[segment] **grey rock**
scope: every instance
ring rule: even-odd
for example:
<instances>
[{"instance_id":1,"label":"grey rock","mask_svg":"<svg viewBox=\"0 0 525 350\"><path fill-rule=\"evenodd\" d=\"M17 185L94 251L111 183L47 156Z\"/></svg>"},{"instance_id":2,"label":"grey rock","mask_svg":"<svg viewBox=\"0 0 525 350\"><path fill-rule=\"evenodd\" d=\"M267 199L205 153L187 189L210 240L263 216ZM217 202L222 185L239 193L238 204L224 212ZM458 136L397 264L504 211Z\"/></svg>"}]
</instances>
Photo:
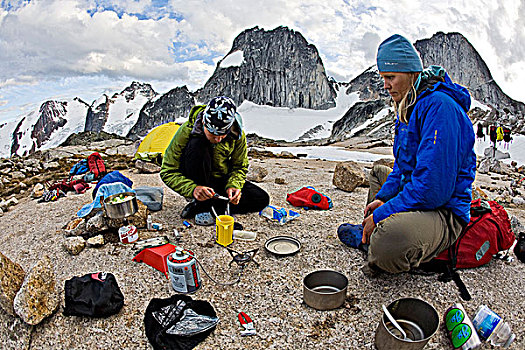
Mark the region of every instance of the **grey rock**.
<instances>
[{"instance_id":1,"label":"grey rock","mask_svg":"<svg viewBox=\"0 0 525 350\"><path fill-rule=\"evenodd\" d=\"M333 179L333 183L336 187L345 191L351 192L357 187L362 185L366 183L365 175L361 167L358 163L351 161L341 162L337 164L334 172Z\"/></svg>"},{"instance_id":2,"label":"grey rock","mask_svg":"<svg viewBox=\"0 0 525 350\"><path fill-rule=\"evenodd\" d=\"M276 184L286 184L286 183L285 179L280 177L276 177L274 181L275 181Z\"/></svg>"},{"instance_id":3,"label":"grey rock","mask_svg":"<svg viewBox=\"0 0 525 350\"><path fill-rule=\"evenodd\" d=\"M15 198L17 197L12 197L7 200L4 200L0 202L0 209L7 211L8 208L15 205L19 203L19 201Z\"/></svg>"},{"instance_id":4,"label":"grey rock","mask_svg":"<svg viewBox=\"0 0 525 350\"><path fill-rule=\"evenodd\" d=\"M14 311L25 322L32 325L38 324L44 319L52 314L56 310L59 305L59 295L57 289L56 277L51 259L45 255L28 273L20 289L16 295L14 301Z\"/></svg>"},{"instance_id":5,"label":"grey rock","mask_svg":"<svg viewBox=\"0 0 525 350\"><path fill-rule=\"evenodd\" d=\"M515 197L513 198L512 199L512 203L516 204L516 205L520 206L525 204L525 199L522 197Z\"/></svg>"},{"instance_id":6,"label":"grey rock","mask_svg":"<svg viewBox=\"0 0 525 350\"><path fill-rule=\"evenodd\" d=\"M43 184L39 183L37 183L33 188L31 193L31 197L34 198L41 198L44 192L44 188Z\"/></svg>"},{"instance_id":7,"label":"grey rock","mask_svg":"<svg viewBox=\"0 0 525 350\"><path fill-rule=\"evenodd\" d=\"M13 180L17 180L24 179L26 177L24 173L20 171L14 171L10 173L10 175Z\"/></svg>"},{"instance_id":8,"label":"grey rock","mask_svg":"<svg viewBox=\"0 0 525 350\"><path fill-rule=\"evenodd\" d=\"M58 169L60 167L59 163L55 161L51 161L51 162L44 163L43 167L45 170L49 170Z\"/></svg>"},{"instance_id":9,"label":"grey rock","mask_svg":"<svg viewBox=\"0 0 525 350\"><path fill-rule=\"evenodd\" d=\"M102 211L98 211L94 216L87 220L86 225L86 231L92 233L99 232L108 229L108 228L105 217L104 216L104 212Z\"/></svg>"},{"instance_id":10,"label":"grey rock","mask_svg":"<svg viewBox=\"0 0 525 350\"><path fill-rule=\"evenodd\" d=\"M268 173L267 169L260 166L254 165L250 165L248 169L247 178L247 180L257 182L262 182L264 178L268 175Z\"/></svg>"},{"instance_id":11,"label":"grey rock","mask_svg":"<svg viewBox=\"0 0 525 350\"><path fill-rule=\"evenodd\" d=\"M76 236L80 236L85 234L87 231L87 227L86 220L85 220L81 218L77 218L68 223L66 227L65 228L65 233L66 237ZM96 232L98 231L93 231Z\"/></svg>"},{"instance_id":12,"label":"grey rock","mask_svg":"<svg viewBox=\"0 0 525 350\"><path fill-rule=\"evenodd\" d=\"M147 173L156 173L160 172L161 168L160 166L151 162L147 162L139 159L140 160L136 160L135 164L135 168L136 168L140 171L138 172Z\"/></svg>"},{"instance_id":13,"label":"grey rock","mask_svg":"<svg viewBox=\"0 0 525 350\"><path fill-rule=\"evenodd\" d=\"M499 161L499 160L489 157L491 158L483 158L479 165L477 169L478 172L487 174L488 173L493 172L501 174L506 174L508 175L513 173L512 168L508 165Z\"/></svg>"},{"instance_id":14,"label":"grey rock","mask_svg":"<svg viewBox=\"0 0 525 350\"><path fill-rule=\"evenodd\" d=\"M84 249L86 245L86 241L81 237L75 236L77 237L68 237L64 240L63 245L64 249L70 254L73 255L77 255Z\"/></svg>"},{"instance_id":15,"label":"grey rock","mask_svg":"<svg viewBox=\"0 0 525 350\"><path fill-rule=\"evenodd\" d=\"M92 237L87 240L86 243L88 247L100 247L104 245L105 243L104 236L102 235L99 235Z\"/></svg>"},{"instance_id":16,"label":"grey rock","mask_svg":"<svg viewBox=\"0 0 525 350\"><path fill-rule=\"evenodd\" d=\"M503 152L497 149L493 150L495 149L492 147L488 147L484 149L484 156L487 158L494 158L498 160L506 159L510 158L510 154L507 152Z\"/></svg>"},{"instance_id":17,"label":"grey rock","mask_svg":"<svg viewBox=\"0 0 525 350\"><path fill-rule=\"evenodd\" d=\"M0 307L10 315L14 316L13 302L17 292L20 290L26 275L24 271L20 265L14 262L0 252Z\"/></svg>"},{"instance_id":18,"label":"grey rock","mask_svg":"<svg viewBox=\"0 0 525 350\"><path fill-rule=\"evenodd\" d=\"M40 162L38 159L32 158L27 158L23 160L23 164L25 167L32 168L36 168L40 167Z\"/></svg>"}]
</instances>

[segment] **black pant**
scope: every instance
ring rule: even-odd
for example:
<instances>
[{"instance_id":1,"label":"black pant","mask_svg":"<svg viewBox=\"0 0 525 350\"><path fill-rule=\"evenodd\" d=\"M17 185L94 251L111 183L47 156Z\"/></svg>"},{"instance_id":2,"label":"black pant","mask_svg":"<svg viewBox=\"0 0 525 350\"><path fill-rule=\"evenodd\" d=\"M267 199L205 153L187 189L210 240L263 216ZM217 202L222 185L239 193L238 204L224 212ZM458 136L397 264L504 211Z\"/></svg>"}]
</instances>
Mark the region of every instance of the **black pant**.
<instances>
[{"instance_id":1,"label":"black pant","mask_svg":"<svg viewBox=\"0 0 525 350\"><path fill-rule=\"evenodd\" d=\"M213 145L207 140L205 136L191 136L181 155L180 169L182 174L194 181L197 185L211 187L217 193L223 196L227 196L225 187L229 177L217 178L212 177L212 163ZM242 194L239 202L236 206L230 203L230 214L242 214L250 212L258 212L268 205L270 200L268 193L256 185L246 180L241 190ZM213 198L198 203L197 213L202 212L210 211L212 205L219 216L225 212L227 202L223 200Z\"/></svg>"}]
</instances>

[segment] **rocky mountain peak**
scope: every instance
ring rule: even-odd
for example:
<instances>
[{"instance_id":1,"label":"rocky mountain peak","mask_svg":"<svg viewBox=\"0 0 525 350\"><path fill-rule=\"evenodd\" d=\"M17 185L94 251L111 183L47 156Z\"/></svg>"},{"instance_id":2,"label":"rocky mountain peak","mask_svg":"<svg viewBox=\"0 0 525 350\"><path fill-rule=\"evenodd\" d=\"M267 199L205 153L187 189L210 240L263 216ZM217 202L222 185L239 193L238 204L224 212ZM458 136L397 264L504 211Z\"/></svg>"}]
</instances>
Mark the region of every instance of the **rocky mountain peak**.
<instances>
[{"instance_id":1,"label":"rocky mountain peak","mask_svg":"<svg viewBox=\"0 0 525 350\"><path fill-rule=\"evenodd\" d=\"M414 46L419 52L422 60L425 67L436 64L445 68L453 81L467 87L473 98L498 110L502 111L506 108L511 114L518 115L525 115L525 104L515 100L506 95L494 80L486 64L477 51L467 39L462 34L454 32L448 33L438 32L428 39L417 40Z\"/></svg>"},{"instance_id":2,"label":"rocky mountain peak","mask_svg":"<svg viewBox=\"0 0 525 350\"><path fill-rule=\"evenodd\" d=\"M119 93L115 93L112 97L112 99L116 99L119 95L124 97L127 103L134 99L139 94L150 99L156 96L157 94L153 89L150 84L133 81L130 86L127 87Z\"/></svg>"},{"instance_id":3,"label":"rocky mountain peak","mask_svg":"<svg viewBox=\"0 0 525 350\"><path fill-rule=\"evenodd\" d=\"M244 31L236 37L228 54L218 62L215 72L202 89L197 92L197 101L206 102L213 97L219 95L230 96L239 106L245 99L260 105L266 105L295 108L326 109L335 106L335 91L329 82L321 59L315 46L308 43L300 33L281 26L269 31L255 27ZM242 55L242 62L236 62L232 57Z\"/></svg>"}]
</instances>

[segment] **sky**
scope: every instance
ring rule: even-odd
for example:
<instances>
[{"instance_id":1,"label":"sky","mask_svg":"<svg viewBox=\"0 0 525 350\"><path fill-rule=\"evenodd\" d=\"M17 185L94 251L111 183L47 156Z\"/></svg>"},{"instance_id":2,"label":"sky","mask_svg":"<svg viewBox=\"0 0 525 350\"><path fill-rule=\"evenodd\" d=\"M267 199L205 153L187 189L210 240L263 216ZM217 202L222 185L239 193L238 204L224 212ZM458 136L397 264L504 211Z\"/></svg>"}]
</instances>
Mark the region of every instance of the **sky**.
<instances>
[{"instance_id":1,"label":"sky","mask_svg":"<svg viewBox=\"0 0 525 350\"><path fill-rule=\"evenodd\" d=\"M339 81L349 81L374 63L378 44L393 33L403 34L412 41L431 37L436 32L460 32L473 44L487 64L495 80L510 97L525 102L525 91L521 83L525 78L525 0L436 0L432 1L402 0L268 0L262 1L218 0L0 0L0 123L34 110L44 100L79 97L89 103L102 95L121 91L134 80L151 84L157 92L163 93L183 84L193 91L202 86L212 74L218 61L228 53L236 36L244 30L257 26L269 30L281 25L300 32L308 42L317 47L328 75Z\"/></svg>"}]
</instances>

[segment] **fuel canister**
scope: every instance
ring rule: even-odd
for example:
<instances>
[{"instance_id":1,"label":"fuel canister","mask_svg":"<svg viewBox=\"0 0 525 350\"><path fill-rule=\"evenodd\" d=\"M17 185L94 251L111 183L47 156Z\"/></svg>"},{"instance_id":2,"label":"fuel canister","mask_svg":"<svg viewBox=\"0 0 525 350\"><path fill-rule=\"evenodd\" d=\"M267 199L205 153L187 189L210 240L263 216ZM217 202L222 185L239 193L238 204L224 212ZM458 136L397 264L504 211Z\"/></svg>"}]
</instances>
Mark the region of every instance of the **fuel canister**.
<instances>
[{"instance_id":1,"label":"fuel canister","mask_svg":"<svg viewBox=\"0 0 525 350\"><path fill-rule=\"evenodd\" d=\"M176 251L167 256L167 265L172 287L176 292L185 294L188 293L192 293L201 288L201 280L196 260L192 251L177 246Z\"/></svg>"}]
</instances>

